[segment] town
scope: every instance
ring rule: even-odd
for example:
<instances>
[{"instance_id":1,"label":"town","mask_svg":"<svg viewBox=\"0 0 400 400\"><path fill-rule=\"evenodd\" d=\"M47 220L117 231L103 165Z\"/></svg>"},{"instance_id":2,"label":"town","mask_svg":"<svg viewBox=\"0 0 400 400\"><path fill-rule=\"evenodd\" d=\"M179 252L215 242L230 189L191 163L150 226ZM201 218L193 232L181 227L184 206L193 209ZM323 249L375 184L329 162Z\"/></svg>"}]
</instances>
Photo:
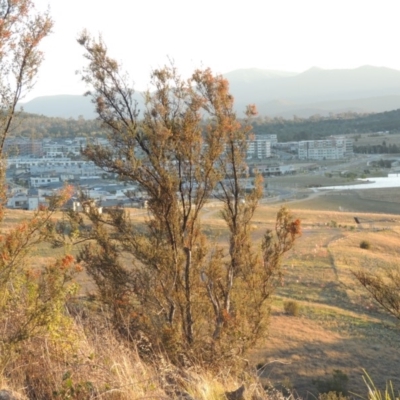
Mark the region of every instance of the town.
<instances>
[{"instance_id":1,"label":"town","mask_svg":"<svg viewBox=\"0 0 400 400\"><path fill-rule=\"evenodd\" d=\"M67 139L53 139L33 140L26 138L7 138L4 149L7 154L12 154L7 159L8 208L17 209L36 210L39 206L47 203L49 198L68 183L76 188L75 195L68 204L72 207L78 203L78 194L82 193L86 196L98 202L101 207L126 206L144 207L146 203L146 194L140 191L138 187L130 183L121 181L113 174L102 169L81 155L81 150L87 145L87 140L84 136ZM314 140L279 143L276 135L256 135L253 140L248 140L247 151L248 175L260 174L264 176L271 176L292 175L297 173L299 169L315 170L320 168L314 161L350 159L353 155L353 139L342 136L335 136L321 140ZM109 145L107 139L97 138L96 143L105 146Z\"/></svg>"}]
</instances>

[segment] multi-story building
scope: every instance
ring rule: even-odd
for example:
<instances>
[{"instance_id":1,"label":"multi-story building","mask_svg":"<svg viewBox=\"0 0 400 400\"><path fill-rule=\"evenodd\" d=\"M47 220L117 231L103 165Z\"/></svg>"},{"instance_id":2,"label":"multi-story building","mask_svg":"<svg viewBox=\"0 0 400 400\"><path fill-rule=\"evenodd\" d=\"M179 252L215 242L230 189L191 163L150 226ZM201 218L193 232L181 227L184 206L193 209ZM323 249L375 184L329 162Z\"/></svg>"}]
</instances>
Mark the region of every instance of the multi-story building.
<instances>
[{"instance_id":1,"label":"multi-story building","mask_svg":"<svg viewBox=\"0 0 400 400\"><path fill-rule=\"evenodd\" d=\"M295 141L290 141L292 142L288 142L276 143L274 146L275 148L279 150L288 152L293 153L298 153L299 142Z\"/></svg>"},{"instance_id":2,"label":"multi-story building","mask_svg":"<svg viewBox=\"0 0 400 400\"><path fill-rule=\"evenodd\" d=\"M246 159L265 159L271 157L271 141L264 139L264 136L257 136L253 139L247 140L247 150ZM208 144L203 144L203 150L207 148ZM224 148L226 152L226 144Z\"/></svg>"},{"instance_id":3,"label":"multi-story building","mask_svg":"<svg viewBox=\"0 0 400 400\"><path fill-rule=\"evenodd\" d=\"M12 138L6 138L4 145L4 152L10 156L25 156L30 155L36 157L41 157L43 154L43 146L41 140L35 140L27 138L16 138L10 137Z\"/></svg>"},{"instance_id":4,"label":"multi-story building","mask_svg":"<svg viewBox=\"0 0 400 400\"><path fill-rule=\"evenodd\" d=\"M247 144L248 145L247 150L247 158L250 158L263 159L271 157L271 142L269 139L265 139L266 134L265 136L256 136L256 138L252 140L249 140Z\"/></svg>"},{"instance_id":5,"label":"multi-story building","mask_svg":"<svg viewBox=\"0 0 400 400\"><path fill-rule=\"evenodd\" d=\"M336 140L338 142L344 141L345 152L344 153L345 157L350 157L354 155L353 148L353 141L352 139L341 136L333 136Z\"/></svg>"},{"instance_id":6,"label":"multi-story building","mask_svg":"<svg viewBox=\"0 0 400 400\"><path fill-rule=\"evenodd\" d=\"M298 147L298 155L299 159L322 160L331 160L342 159L349 156L353 155L353 144L352 140L344 137L332 137L322 140L318 140L300 141Z\"/></svg>"},{"instance_id":7,"label":"multi-story building","mask_svg":"<svg viewBox=\"0 0 400 400\"><path fill-rule=\"evenodd\" d=\"M45 140L43 144L43 153L45 157L66 157L72 154L76 156L81 154L81 148L86 146L86 138L74 138L76 139Z\"/></svg>"},{"instance_id":8,"label":"multi-story building","mask_svg":"<svg viewBox=\"0 0 400 400\"><path fill-rule=\"evenodd\" d=\"M258 138L272 142L271 143L271 147L274 147L278 142L277 135L275 134L264 134L260 135L257 135Z\"/></svg>"}]
</instances>

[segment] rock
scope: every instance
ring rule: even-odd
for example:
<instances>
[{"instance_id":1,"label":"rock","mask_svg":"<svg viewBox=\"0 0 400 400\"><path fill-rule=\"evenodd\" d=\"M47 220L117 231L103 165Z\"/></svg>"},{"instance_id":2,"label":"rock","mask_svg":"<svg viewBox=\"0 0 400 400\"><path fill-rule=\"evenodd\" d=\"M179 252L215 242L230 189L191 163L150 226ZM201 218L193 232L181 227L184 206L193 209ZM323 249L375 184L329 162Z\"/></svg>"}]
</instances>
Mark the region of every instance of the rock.
<instances>
[{"instance_id":1,"label":"rock","mask_svg":"<svg viewBox=\"0 0 400 400\"><path fill-rule=\"evenodd\" d=\"M2 389L1 391L0 389L0 400L19 400L20 398L21 397L17 397L10 391Z\"/></svg>"},{"instance_id":2,"label":"rock","mask_svg":"<svg viewBox=\"0 0 400 400\"><path fill-rule=\"evenodd\" d=\"M230 392L225 392L225 396L227 400L244 400L244 397L245 387L243 383L239 388L234 391Z\"/></svg>"},{"instance_id":3,"label":"rock","mask_svg":"<svg viewBox=\"0 0 400 400\"><path fill-rule=\"evenodd\" d=\"M180 400L195 400L189 393L185 392L183 392L178 390L176 391L175 392L175 396L177 396L177 399Z\"/></svg>"}]
</instances>

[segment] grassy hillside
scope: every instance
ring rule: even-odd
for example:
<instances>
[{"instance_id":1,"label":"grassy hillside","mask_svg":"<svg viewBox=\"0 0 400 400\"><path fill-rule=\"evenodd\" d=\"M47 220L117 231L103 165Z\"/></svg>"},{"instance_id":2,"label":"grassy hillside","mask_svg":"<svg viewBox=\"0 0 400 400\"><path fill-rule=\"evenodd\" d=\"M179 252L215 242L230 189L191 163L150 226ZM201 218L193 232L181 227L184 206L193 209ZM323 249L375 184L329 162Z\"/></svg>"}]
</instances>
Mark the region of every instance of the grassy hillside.
<instances>
[{"instance_id":1,"label":"grassy hillside","mask_svg":"<svg viewBox=\"0 0 400 400\"><path fill-rule=\"evenodd\" d=\"M337 204L331 207L338 195L327 195L287 203L294 215L302 220L303 234L294 249L283 261L285 276L272 304L269 334L250 355L249 364L254 367L258 366L262 385L272 384L294 390L301 398L311 393L317 394L315 380L323 384L329 381L337 369L348 377L348 390L365 396L366 388L362 378L364 368L379 388L384 388L386 380L391 380L396 388L400 387L398 372L398 356L400 349L400 331L396 321L380 310L356 282L351 272L360 268L374 270L397 266L400 250L400 215L396 214L382 214L382 204L394 210L399 206L396 191L378 195L373 191L364 191L355 198L342 196L341 203L352 211L338 211ZM96 323L96 308L91 316L81 314L77 303L75 334L80 338L74 345L78 345L77 359L68 366L59 359L51 359L44 353L38 354L38 349L45 349L30 342L23 360L44 370L65 393L71 391L70 386L90 382L105 393L101 398L166 398L165 387L159 382L165 371L173 369L166 360L148 364L141 362L130 350L123 350L107 332L108 327ZM214 375L192 369L187 389L198 399L213 399L245 382L248 389L247 400L258 387L252 376L235 381L223 375ZM260 205L253 222L253 240L256 249L266 228L271 227L280 204L271 203ZM223 243L225 231L220 215L220 204L211 202L205 209L202 218L208 234ZM35 265L45 264L57 254L47 244L35 250ZM6 221L8 228L28 215L20 211L9 211ZM284 306L289 299L299 305L299 314L295 316L286 314ZM84 292L93 290L84 272L78 278ZM144 210L130 210L132 218L139 223L147 216ZM22 381L11 381L4 375L0 382L16 390ZM372 245L369 250L361 249L359 243L365 239ZM357 225L353 219L356 214L362 224ZM71 249L59 249L59 255ZM68 372L73 378L62 379ZM88 398L84 397L63 397L57 398Z\"/></svg>"},{"instance_id":2,"label":"grassy hillside","mask_svg":"<svg viewBox=\"0 0 400 400\"><path fill-rule=\"evenodd\" d=\"M312 380L330 380L335 369L349 376L348 389L361 394L365 388L362 377L364 368L381 388L387 379L391 379L396 387L400 387L400 379L397 374L398 353L400 349L400 332L396 321L381 311L369 298L353 277L352 271L361 268L375 269L396 266L400 251L400 217L396 215L356 212L362 223L358 226L354 220L354 212L323 211L324 206L330 206L329 195L311 200L293 202L291 208L295 215L302 220L303 234L292 252L284 261L286 275L276 295L271 312L269 335L252 354L252 363L265 366L261 375L264 382L272 381L294 389L303 396L310 392L317 392ZM277 205L263 205L259 209L254 220L254 243L259 240L265 227L272 224ZM288 300L295 300L300 307L299 317L289 316L284 311L284 303ZM218 210L207 214L211 228L218 229ZM362 250L359 245L363 239L371 243L371 250ZM369 206L375 201L376 212L380 210L380 201L368 199ZM307 209L311 201L319 210Z\"/></svg>"}]
</instances>

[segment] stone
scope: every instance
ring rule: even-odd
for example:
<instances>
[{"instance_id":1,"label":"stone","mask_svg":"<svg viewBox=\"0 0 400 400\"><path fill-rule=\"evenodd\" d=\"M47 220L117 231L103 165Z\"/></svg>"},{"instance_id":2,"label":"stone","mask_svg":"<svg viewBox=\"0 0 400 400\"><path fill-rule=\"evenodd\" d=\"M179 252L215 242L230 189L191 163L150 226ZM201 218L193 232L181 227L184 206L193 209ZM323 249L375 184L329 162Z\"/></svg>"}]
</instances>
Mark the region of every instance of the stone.
<instances>
[{"instance_id":1,"label":"stone","mask_svg":"<svg viewBox=\"0 0 400 400\"><path fill-rule=\"evenodd\" d=\"M10 391L3 389L1 390L0 391L0 400L19 400L19 398L15 397L15 395Z\"/></svg>"},{"instance_id":2,"label":"stone","mask_svg":"<svg viewBox=\"0 0 400 400\"><path fill-rule=\"evenodd\" d=\"M239 388L234 391L230 392L225 392L225 396L227 400L244 400L244 397L245 387L243 383Z\"/></svg>"}]
</instances>

